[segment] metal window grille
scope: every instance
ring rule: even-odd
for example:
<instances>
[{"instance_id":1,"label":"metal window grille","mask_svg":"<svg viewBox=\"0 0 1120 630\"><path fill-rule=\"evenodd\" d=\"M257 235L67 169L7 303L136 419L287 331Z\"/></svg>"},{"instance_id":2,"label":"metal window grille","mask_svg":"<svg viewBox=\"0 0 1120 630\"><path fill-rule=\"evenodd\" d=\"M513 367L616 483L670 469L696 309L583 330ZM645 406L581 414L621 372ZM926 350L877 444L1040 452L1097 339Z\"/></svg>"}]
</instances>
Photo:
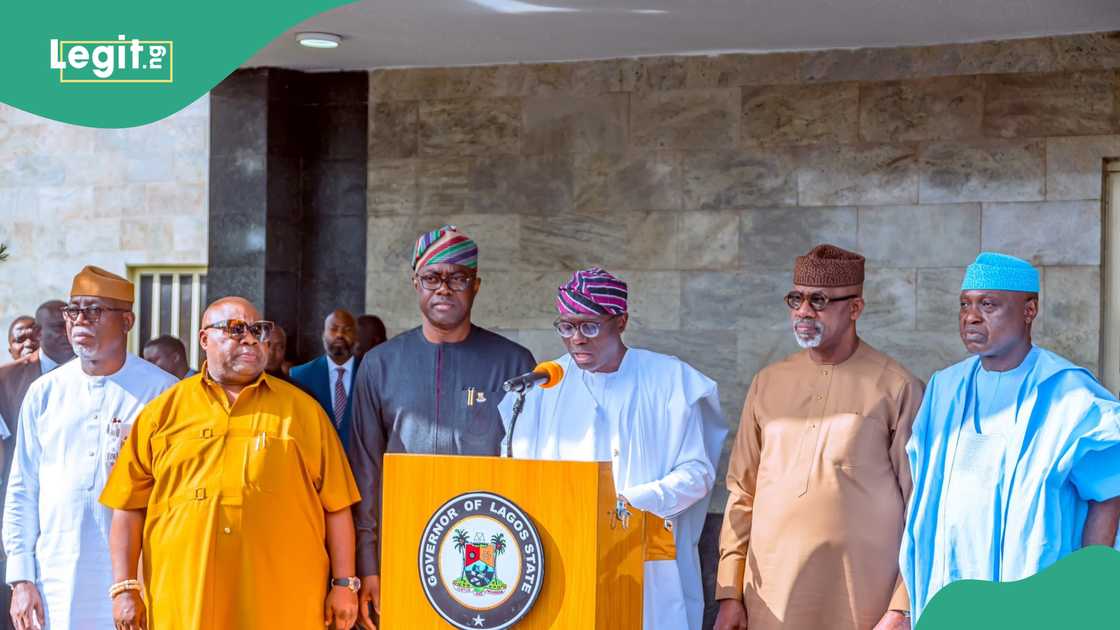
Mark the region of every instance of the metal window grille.
<instances>
[{"instance_id":1,"label":"metal window grille","mask_svg":"<svg viewBox=\"0 0 1120 630\"><path fill-rule=\"evenodd\" d=\"M182 340L187 350L189 366L197 369L200 364L200 352L198 337L201 316L206 304L206 268L197 266L169 266L165 267L134 267L129 269L130 278L136 287L135 310L137 320L129 336L129 350L138 354L146 341L168 333Z\"/></svg>"}]
</instances>

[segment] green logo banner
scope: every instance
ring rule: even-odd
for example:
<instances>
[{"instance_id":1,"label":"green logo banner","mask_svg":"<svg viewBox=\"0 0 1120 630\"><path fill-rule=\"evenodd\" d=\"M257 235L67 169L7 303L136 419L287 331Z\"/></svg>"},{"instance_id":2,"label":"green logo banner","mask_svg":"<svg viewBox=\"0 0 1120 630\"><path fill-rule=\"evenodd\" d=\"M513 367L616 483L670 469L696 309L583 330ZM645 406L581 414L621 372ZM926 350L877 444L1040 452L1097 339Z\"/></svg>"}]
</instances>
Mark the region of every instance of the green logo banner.
<instances>
[{"instance_id":1,"label":"green logo banner","mask_svg":"<svg viewBox=\"0 0 1120 630\"><path fill-rule=\"evenodd\" d=\"M1060 560L1037 575L1017 582L997 583L969 580L952 583L933 597L917 625L916 630L952 630L1008 628L1019 630L1051 630L1071 628L1120 628L1120 608L1116 603L1120 581L1120 552L1105 547L1097 546L1080 550Z\"/></svg>"},{"instance_id":2,"label":"green logo banner","mask_svg":"<svg viewBox=\"0 0 1120 630\"><path fill-rule=\"evenodd\" d=\"M296 0L160 3L119 0L111 3L70 1L50 3L12 2L4 8L6 32L0 40L0 53L5 61L5 80L0 85L0 102L56 121L95 127L129 127L150 123L175 113L204 94L252 56L291 27L315 15L348 3L337 0Z\"/></svg>"}]
</instances>

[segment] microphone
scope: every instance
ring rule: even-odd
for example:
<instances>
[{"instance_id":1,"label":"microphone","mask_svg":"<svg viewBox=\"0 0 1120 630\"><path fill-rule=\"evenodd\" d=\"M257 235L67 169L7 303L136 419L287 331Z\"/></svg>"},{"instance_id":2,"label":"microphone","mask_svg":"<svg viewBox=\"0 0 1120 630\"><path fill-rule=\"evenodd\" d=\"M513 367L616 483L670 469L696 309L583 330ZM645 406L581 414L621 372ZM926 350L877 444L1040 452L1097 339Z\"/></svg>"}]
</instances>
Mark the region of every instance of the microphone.
<instances>
[{"instance_id":1,"label":"microphone","mask_svg":"<svg viewBox=\"0 0 1120 630\"><path fill-rule=\"evenodd\" d=\"M518 394L513 406L509 429L505 438L505 457L512 457L512 441L517 421L522 411L525 400L525 391L538 384L541 388L551 388L562 380L564 373L563 367L554 361L546 361L540 363L529 373L507 380L503 385L504 391Z\"/></svg>"},{"instance_id":2,"label":"microphone","mask_svg":"<svg viewBox=\"0 0 1120 630\"><path fill-rule=\"evenodd\" d=\"M539 363L531 372L506 380L503 386L503 391L521 393L536 385L542 388L551 388L562 380L564 372L562 367L554 361L547 361Z\"/></svg>"}]
</instances>

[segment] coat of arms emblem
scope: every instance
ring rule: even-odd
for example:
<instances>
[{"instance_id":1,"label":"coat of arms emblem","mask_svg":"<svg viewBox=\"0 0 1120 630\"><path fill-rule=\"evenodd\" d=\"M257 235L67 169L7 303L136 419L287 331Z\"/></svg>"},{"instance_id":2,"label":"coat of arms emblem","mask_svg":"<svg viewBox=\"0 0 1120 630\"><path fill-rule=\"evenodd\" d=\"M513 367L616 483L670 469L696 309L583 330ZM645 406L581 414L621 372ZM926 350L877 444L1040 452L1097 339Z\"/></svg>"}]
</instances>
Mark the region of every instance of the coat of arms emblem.
<instances>
[{"instance_id":1,"label":"coat of arms emblem","mask_svg":"<svg viewBox=\"0 0 1120 630\"><path fill-rule=\"evenodd\" d=\"M478 492L461 495L445 503L432 517L421 538L420 575L425 594L435 610L444 620L461 629L499 630L510 627L528 613L536 599L543 581L543 552L541 540L532 522L515 504L493 493Z\"/></svg>"},{"instance_id":2,"label":"coat of arms emblem","mask_svg":"<svg viewBox=\"0 0 1120 630\"><path fill-rule=\"evenodd\" d=\"M458 528L454 532L452 538L454 546L463 556L463 574L453 582L454 588L461 592L486 592L496 594L504 593L508 586L498 578L496 565L498 556L505 553L507 546L506 536L502 533L494 533L487 542L483 534L477 532L472 543L470 535L465 529Z\"/></svg>"}]
</instances>

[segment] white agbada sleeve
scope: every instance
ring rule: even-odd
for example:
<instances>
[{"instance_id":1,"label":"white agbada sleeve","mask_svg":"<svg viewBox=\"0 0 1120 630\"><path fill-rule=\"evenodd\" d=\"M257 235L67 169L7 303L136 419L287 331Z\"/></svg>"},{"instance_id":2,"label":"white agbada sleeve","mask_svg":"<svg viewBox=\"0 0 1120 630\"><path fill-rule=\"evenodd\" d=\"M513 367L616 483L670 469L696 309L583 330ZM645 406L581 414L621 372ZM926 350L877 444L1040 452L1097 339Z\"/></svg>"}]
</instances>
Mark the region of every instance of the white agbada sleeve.
<instances>
[{"instance_id":1,"label":"white agbada sleeve","mask_svg":"<svg viewBox=\"0 0 1120 630\"><path fill-rule=\"evenodd\" d=\"M21 406L15 445L4 507L3 526L3 547L7 558L5 580L10 584L19 581L36 582L37 576L34 552L39 535L39 474L40 448L37 427L38 414L41 407L41 389L33 386Z\"/></svg>"},{"instance_id":2,"label":"white agbada sleeve","mask_svg":"<svg viewBox=\"0 0 1120 630\"><path fill-rule=\"evenodd\" d=\"M714 485L715 470L705 448L701 408L698 404L692 406L687 419L680 425L673 427L673 435L660 444L643 445L655 449L680 442L680 447L675 456L669 473L657 480L632 486L622 491L623 496L636 508L650 512L662 518L672 518L706 497Z\"/></svg>"}]
</instances>

